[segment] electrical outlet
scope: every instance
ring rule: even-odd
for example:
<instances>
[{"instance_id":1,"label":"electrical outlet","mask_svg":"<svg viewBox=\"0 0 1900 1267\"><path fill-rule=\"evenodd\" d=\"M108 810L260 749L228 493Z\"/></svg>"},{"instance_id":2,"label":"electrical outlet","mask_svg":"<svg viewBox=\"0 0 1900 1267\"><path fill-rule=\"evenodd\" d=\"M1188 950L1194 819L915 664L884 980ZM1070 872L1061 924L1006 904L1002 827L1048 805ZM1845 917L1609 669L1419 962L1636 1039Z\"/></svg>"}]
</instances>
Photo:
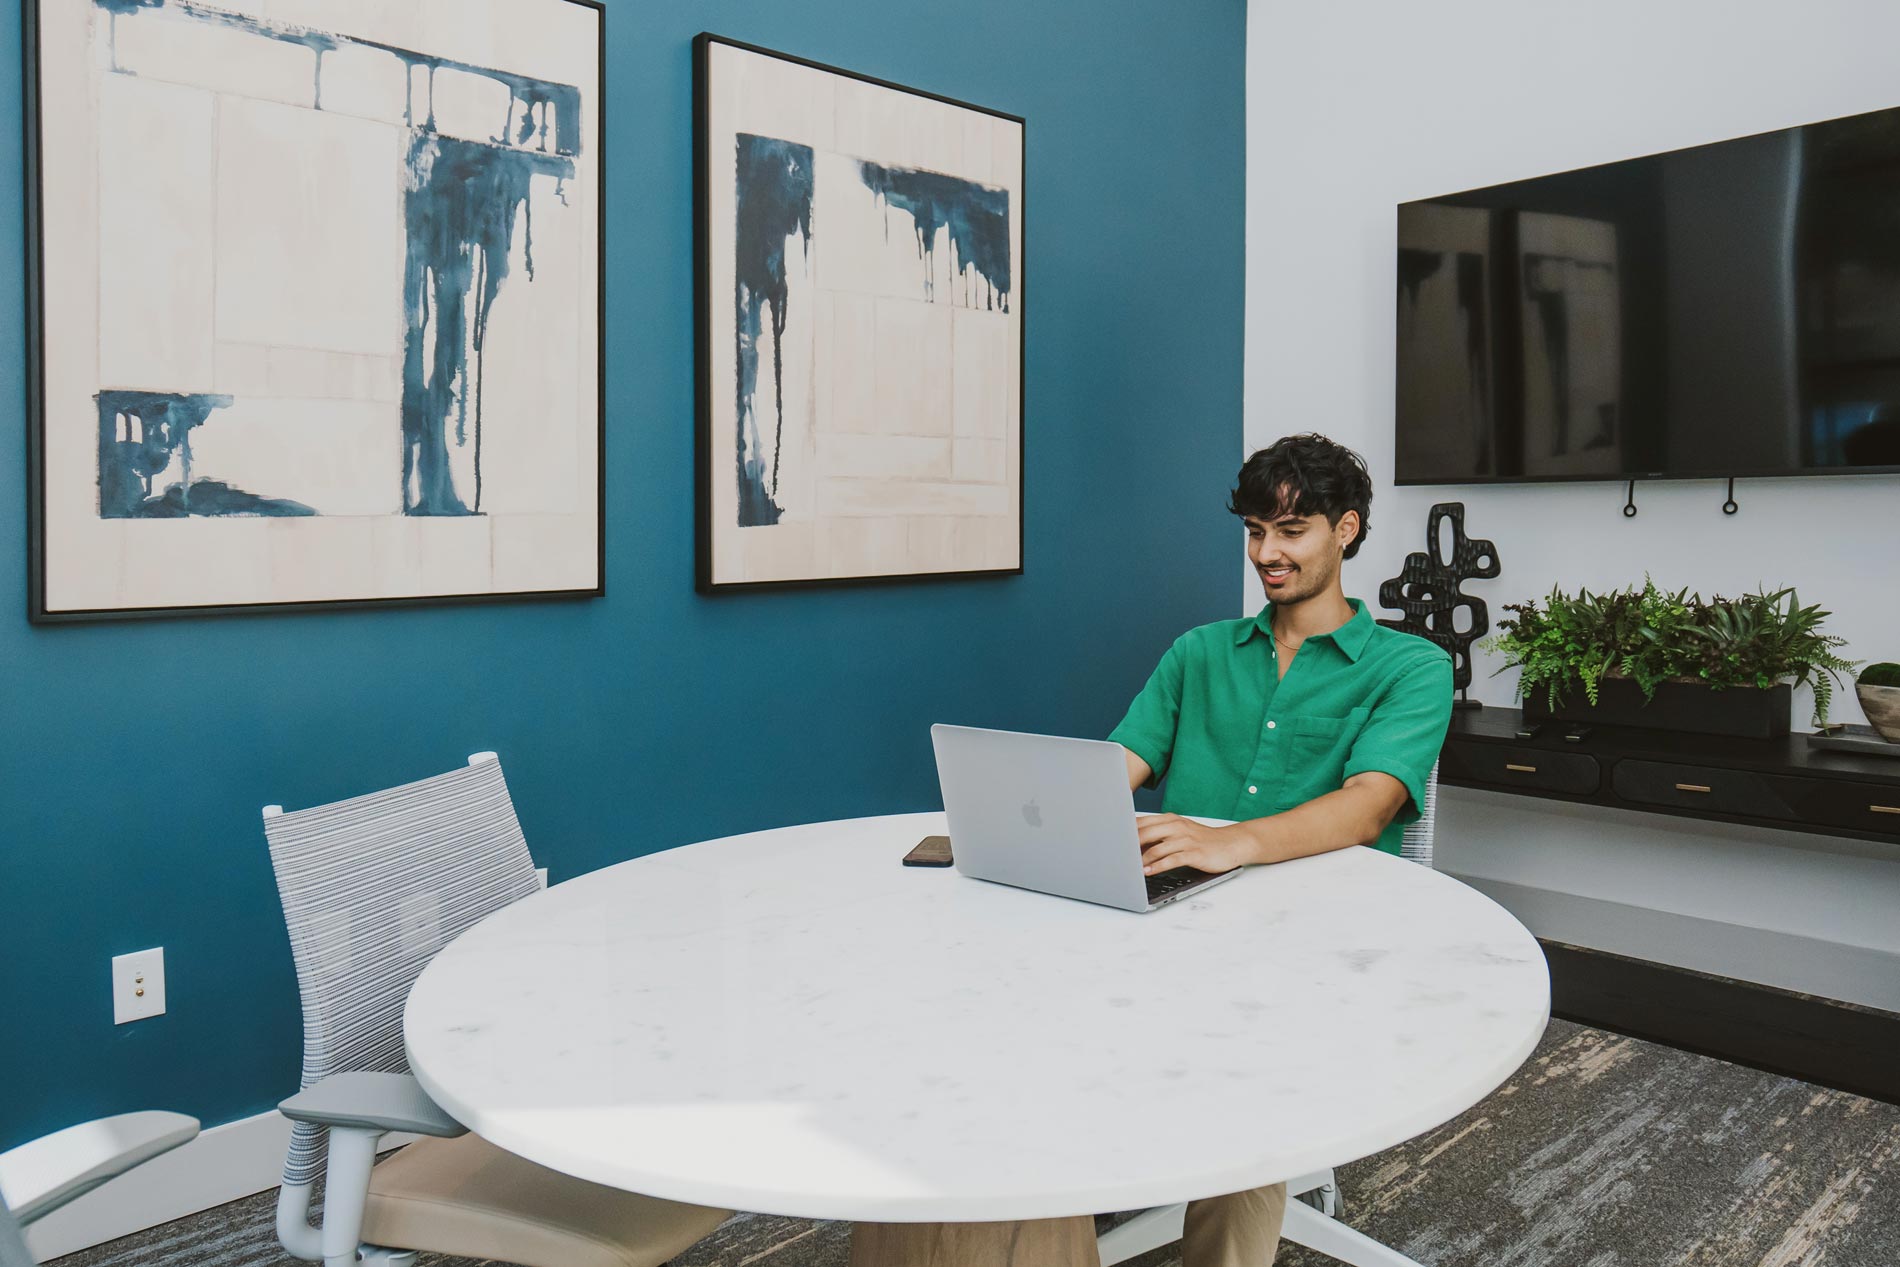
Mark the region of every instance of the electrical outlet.
<instances>
[{"instance_id":1,"label":"electrical outlet","mask_svg":"<svg viewBox=\"0 0 1900 1267\"><path fill-rule=\"evenodd\" d=\"M166 1010L166 998L163 947L156 947L115 957L111 961L112 994L115 1025L163 1014Z\"/></svg>"}]
</instances>

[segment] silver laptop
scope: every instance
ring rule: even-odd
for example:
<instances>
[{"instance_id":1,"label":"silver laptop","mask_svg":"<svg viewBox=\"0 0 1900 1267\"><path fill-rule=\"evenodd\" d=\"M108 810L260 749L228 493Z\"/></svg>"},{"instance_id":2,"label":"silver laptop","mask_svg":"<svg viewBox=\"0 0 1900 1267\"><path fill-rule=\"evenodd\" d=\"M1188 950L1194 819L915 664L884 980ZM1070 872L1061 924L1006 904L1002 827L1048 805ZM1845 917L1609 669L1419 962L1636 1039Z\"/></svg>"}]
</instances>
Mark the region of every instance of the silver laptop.
<instances>
[{"instance_id":1,"label":"silver laptop","mask_svg":"<svg viewBox=\"0 0 1900 1267\"><path fill-rule=\"evenodd\" d=\"M956 869L967 876L1135 911L1151 910L1237 876L1240 869L1214 875L1185 867L1144 877L1133 802L1122 747L1116 743L936 724L931 731Z\"/></svg>"}]
</instances>

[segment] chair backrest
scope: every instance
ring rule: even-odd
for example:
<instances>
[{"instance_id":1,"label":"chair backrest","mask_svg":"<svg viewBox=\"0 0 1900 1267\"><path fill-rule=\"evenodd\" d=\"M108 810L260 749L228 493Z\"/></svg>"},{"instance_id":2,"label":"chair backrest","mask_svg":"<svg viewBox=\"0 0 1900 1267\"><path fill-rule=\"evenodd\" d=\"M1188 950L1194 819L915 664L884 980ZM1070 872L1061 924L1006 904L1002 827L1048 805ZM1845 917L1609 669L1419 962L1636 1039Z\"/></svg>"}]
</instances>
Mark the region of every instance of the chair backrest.
<instances>
[{"instance_id":1,"label":"chair backrest","mask_svg":"<svg viewBox=\"0 0 1900 1267\"><path fill-rule=\"evenodd\" d=\"M1419 818L1405 828L1401 845L1401 856L1430 868L1434 866L1435 814L1439 764L1435 762L1426 780L1424 801Z\"/></svg>"},{"instance_id":2,"label":"chair backrest","mask_svg":"<svg viewBox=\"0 0 1900 1267\"><path fill-rule=\"evenodd\" d=\"M35 1267L34 1259L26 1247L23 1235L16 1220L7 1208L4 1196L0 1196L0 1267Z\"/></svg>"},{"instance_id":3,"label":"chair backrest","mask_svg":"<svg viewBox=\"0 0 1900 1267\"><path fill-rule=\"evenodd\" d=\"M304 1016L303 1087L342 1071L407 1072L402 1031L403 1009L412 984L439 948L487 915L540 888L497 758L486 752L470 759L470 766L403 786L293 813L266 808L265 829L291 942ZM295 1127L283 1178L286 1185L309 1183L323 1168L328 1133L302 1122Z\"/></svg>"}]
</instances>

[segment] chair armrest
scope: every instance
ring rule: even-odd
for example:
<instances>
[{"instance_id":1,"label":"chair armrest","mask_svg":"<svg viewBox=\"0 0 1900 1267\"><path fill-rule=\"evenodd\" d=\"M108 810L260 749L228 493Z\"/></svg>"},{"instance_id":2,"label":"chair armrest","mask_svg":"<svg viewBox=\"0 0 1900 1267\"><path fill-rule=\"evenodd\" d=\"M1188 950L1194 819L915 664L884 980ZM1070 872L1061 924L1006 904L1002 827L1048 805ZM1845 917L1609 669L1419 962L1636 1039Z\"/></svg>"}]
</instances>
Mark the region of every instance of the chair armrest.
<instances>
[{"instance_id":1,"label":"chair armrest","mask_svg":"<svg viewBox=\"0 0 1900 1267\"><path fill-rule=\"evenodd\" d=\"M114 1116L76 1125L0 1153L0 1194L21 1225L26 1225L130 1169L187 1142L200 1133L197 1119L171 1112L145 1111Z\"/></svg>"},{"instance_id":2,"label":"chair armrest","mask_svg":"<svg viewBox=\"0 0 1900 1267\"><path fill-rule=\"evenodd\" d=\"M467 1133L467 1128L454 1120L430 1099L412 1075L368 1072L346 1072L325 1078L279 1104L279 1111L292 1120L334 1127L406 1132L439 1137L455 1137Z\"/></svg>"}]
</instances>

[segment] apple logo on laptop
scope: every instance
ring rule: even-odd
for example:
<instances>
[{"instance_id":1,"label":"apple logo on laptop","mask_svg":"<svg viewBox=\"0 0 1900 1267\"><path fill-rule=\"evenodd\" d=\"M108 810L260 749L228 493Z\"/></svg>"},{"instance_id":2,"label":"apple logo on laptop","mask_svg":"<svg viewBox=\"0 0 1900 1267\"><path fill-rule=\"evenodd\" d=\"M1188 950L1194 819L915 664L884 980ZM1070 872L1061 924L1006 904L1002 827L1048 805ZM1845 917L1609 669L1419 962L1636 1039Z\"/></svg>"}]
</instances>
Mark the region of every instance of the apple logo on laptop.
<instances>
[{"instance_id":1,"label":"apple logo on laptop","mask_svg":"<svg viewBox=\"0 0 1900 1267\"><path fill-rule=\"evenodd\" d=\"M1025 823L1034 829L1042 826L1041 812L1035 800L1033 799L1022 807L1021 812Z\"/></svg>"}]
</instances>

